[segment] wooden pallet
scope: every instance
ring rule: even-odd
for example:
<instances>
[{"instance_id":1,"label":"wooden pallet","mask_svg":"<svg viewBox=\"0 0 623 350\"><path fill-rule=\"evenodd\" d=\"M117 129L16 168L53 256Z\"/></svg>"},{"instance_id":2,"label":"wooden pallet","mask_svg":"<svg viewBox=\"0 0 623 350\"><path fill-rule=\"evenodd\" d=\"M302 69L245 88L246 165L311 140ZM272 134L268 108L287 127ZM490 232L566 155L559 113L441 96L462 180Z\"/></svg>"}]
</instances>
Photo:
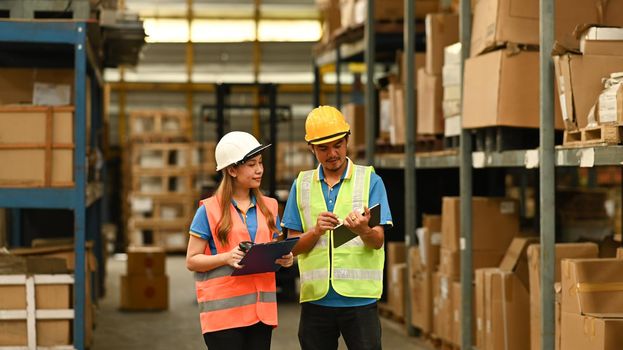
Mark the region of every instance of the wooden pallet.
<instances>
[{"instance_id":1,"label":"wooden pallet","mask_svg":"<svg viewBox=\"0 0 623 350\"><path fill-rule=\"evenodd\" d=\"M183 194L191 194L194 190L194 177L192 173L185 169L148 169L132 173L131 186L130 191L142 194L162 195Z\"/></svg>"},{"instance_id":2,"label":"wooden pallet","mask_svg":"<svg viewBox=\"0 0 623 350\"><path fill-rule=\"evenodd\" d=\"M16 19L74 19L85 20L90 19L91 11L90 0L75 0L71 1L63 0L4 0L0 2L0 12L4 12L9 18Z\"/></svg>"},{"instance_id":3,"label":"wooden pallet","mask_svg":"<svg viewBox=\"0 0 623 350\"><path fill-rule=\"evenodd\" d=\"M193 162L193 149L189 143L141 143L131 145L131 156L132 170L137 171L143 169L178 168L184 168L189 169Z\"/></svg>"},{"instance_id":4,"label":"wooden pallet","mask_svg":"<svg viewBox=\"0 0 623 350\"><path fill-rule=\"evenodd\" d=\"M404 316L400 315L398 315L386 304L388 303L381 302L377 303L379 314L380 316L391 320L398 323L404 324L405 322Z\"/></svg>"},{"instance_id":5,"label":"wooden pallet","mask_svg":"<svg viewBox=\"0 0 623 350\"><path fill-rule=\"evenodd\" d=\"M443 148L447 150L455 150L459 148L460 146L460 135L455 135L457 136L445 136L443 140Z\"/></svg>"},{"instance_id":6,"label":"wooden pallet","mask_svg":"<svg viewBox=\"0 0 623 350\"><path fill-rule=\"evenodd\" d=\"M618 145L623 143L623 125L615 124L603 124L598 126L581 128L581 129L573 131L565 131L563 138L563 145L571 147L597 146L614 145Z\"/></svg>"}]
</instances>

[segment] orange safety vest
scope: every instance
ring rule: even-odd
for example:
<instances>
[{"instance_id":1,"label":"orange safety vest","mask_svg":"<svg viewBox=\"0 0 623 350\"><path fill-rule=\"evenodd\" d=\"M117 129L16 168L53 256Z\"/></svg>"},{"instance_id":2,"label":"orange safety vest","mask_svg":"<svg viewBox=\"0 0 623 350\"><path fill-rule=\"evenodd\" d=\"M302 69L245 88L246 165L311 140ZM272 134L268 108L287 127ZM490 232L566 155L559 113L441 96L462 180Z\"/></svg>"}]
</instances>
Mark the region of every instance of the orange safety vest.
<instances>
[{"instance_id":1,"label":"orange safety vest","mask_svg":"<svg viewBox=\"0 0 623 350\"><path fill-rule=\"evenodd\" d=\"M221 330L249 326L259 322L276 327L277 321L276 284L274 272L239 276L229 276L234 268L228 265L224 265L206 272L196 273L195 278L197 300L199 305L202 333L213 332ZM224 245L214 236L217 254L231 251L235 247L242 241L248 241L250 237L246 224L241 219L234 206L230 204L232 227L228 237L228 244ZM213 196L199 202L205 207L211 232L215 235L221 218L221 208L217 198ZM273 233L269 231L266 219L261 211L257 207L257 228L255 243L270 242ZM278 209L276 200L272 198L263 196L256 201L262 200L267 206L270 212L276 214ZM211 255L210 247L206 244L205 255Z\"/></svg>"}]
</instances>

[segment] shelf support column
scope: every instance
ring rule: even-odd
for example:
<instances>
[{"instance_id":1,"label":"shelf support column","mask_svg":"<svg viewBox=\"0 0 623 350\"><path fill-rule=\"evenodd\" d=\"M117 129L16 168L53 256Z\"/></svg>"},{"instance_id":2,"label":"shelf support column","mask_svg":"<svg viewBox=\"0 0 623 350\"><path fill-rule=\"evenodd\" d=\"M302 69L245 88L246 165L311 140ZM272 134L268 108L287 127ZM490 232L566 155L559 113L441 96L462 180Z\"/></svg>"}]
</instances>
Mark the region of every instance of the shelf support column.
<instances>
[{"instance_id":1,"label":"shelf support column","mask_svg":"<svg viewBox=\"0 0 623 350\"><path fill-rule=\"evenodd\" d=\"M554 0L540 0L540 7L540 140L539 156L540 162L539 174L540 178L540 221L541 255L541 346L542 350L554 350L554 339L554 293L555 249L555 183L554 142L554 125L553 64L551 55L554 39L555 8Z\"/></svg>"},{"instance_id":2,"label":"shelf support column","mask_svg":"<svg viewBox=\"0 0 623 350\"><path fill-rule=\"evenodd\" d=\"M85 349L85 325L86 277L85 260L86 200L85 190L86 186L86 131L86 97L85 93L86 89L87 60L86 47L86 23L76 23L75 62L75 86L74 95L75 101L74 124L74 138L76 145L74 155L74 173L75 181L73 207L74 215L74 227L75 233L74 242L75 264L74 274L75 278L74 289L74 324L73 331L74 347L79 350Z\"/></svg>"},{"instance_id":3,"label":"shelf support column","mask_svg":"<svg viewBox=\"0 0 623 350\"><path fill-rule=\"evenodd\" d=\"M473 343L472 334L473 324L473 291L472 234L472 136L469 130L461 129L459 163L460 161L460 225L461 229L460 242L460 259L461 267L460 271L461 281L461 324L462 328L461 337L461 349L472 349ZM471 36L471 0L460 0L460 36L462 57L461 58L461 82L463 81L465 60L469 57ZM463 84L461 83L461 95L463 99Z\"/></svg>"},{"instance_id":4,"label":"shelf support column","mask_svg":"<svg viewBox=\"0 0 623 350\"><path fill-rule=\"evenodd\" d=\"M375 131L376 97L374 81L376 45L375 38L374 4L374 0L367 0L367 13L365 22L364 39L366 44L364 57L367 77L366 81L365 130L365 156L367 165L374 165L375 139Z\"/></svg>"},{"instance_id":5,"label":"shelf support column","mask_svg":"<svg viewBox=\"0 0 623 350\"><path fill-rule=\"evenodd\" d=\"M416 120L415 116L416 104L415 88L413 77L415 76L414 67L415 40L414 39L414 24L415 0L404 0L405 15L404 26L404 44L406 76L405 87L405 113L406 119L405 140L405 165L404 170L405 192L405 240L407 252L407 274L410 276L413 264L410 260L409 247L415 246L416 242L417 213L416 209L416 193L415 142ZM413 336L417 335L417 330L412 325L411 305L412 299L410 293L405 293L406 316L407 331L409 335Z\"/></svg>"}]
</instances>

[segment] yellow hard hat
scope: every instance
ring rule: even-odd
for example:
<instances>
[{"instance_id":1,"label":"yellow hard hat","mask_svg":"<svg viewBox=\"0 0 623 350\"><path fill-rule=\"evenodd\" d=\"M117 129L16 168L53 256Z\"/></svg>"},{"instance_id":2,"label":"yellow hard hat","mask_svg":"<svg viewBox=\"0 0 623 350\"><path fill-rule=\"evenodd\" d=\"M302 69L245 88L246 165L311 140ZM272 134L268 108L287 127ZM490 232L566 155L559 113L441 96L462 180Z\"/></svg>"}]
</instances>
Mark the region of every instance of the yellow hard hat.
<instances>
[{"instance_id":1,"label":"yellow hard hat","mask_svg":"<svg viewBox=\"0 0 623 350\"><path fill-rule=\"evenodd\" d=\"M345 120L343 114L337 109L331 106L321 106L312 110L308 115L306 119L305 128L306 131L305 140L310 144L316 145L331 142L341 138L350 133L350 126Z\"/></svg>"}]
</instances>

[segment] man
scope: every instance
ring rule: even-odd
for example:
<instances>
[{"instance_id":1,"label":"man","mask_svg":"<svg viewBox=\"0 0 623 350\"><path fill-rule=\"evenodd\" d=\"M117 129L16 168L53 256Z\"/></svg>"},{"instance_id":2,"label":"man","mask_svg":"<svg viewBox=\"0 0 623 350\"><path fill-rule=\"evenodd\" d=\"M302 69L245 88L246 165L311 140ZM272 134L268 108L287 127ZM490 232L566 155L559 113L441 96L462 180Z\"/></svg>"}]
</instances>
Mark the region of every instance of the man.
<instances>
[{"instance_id":1,"label":"man","mask_svg":"<svg viewBox=\"0 0 623 350\"><path fill-rule=\"evenodd\" d=\"M385 188L381 179L371 167L355 165L346 155L350 127L336 107L322 106L311 111L305 120L306 140L320 165L315 169L301 172L293 184L284 212L282 226L288 229L289 235L301 237L293 251L298 258L300 272L302 308L298 335L302 350L319 350L338 349L338 336L342 335L349 349L381 349L381 329L376 302L382 294L384 253L384 226L392 226L392 221ZM337 248L333 243L333 228L341 223L358 236ZM381 213L379 226L369 227L370 207L380 203Z\"/></svg>"}]
</instances>

